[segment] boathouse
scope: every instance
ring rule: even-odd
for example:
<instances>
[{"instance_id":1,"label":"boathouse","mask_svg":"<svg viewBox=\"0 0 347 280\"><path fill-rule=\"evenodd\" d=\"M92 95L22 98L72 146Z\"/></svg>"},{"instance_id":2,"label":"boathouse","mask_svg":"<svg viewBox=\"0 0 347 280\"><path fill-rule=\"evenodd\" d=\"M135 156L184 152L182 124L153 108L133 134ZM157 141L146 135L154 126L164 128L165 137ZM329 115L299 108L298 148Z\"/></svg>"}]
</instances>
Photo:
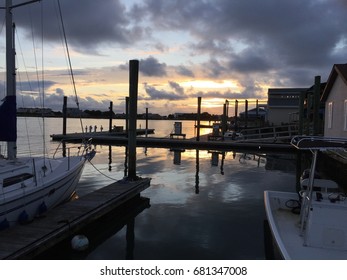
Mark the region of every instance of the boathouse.
<instances>
[{"instance_id":1,"label":"boathouse","mask_svg":"<svg viewBox=\"0 0 347 280\"><path fill-rule=\"evenodd\" d=\"M273 125L277 125L286 124L293 122L293 116L299 111L300 93L307 91L307 88L269 88L268 91L268 120L269 124Z\"/></svg>"},{"instance_id":2,"label":"boathouse","mask_svg":"<svg viewBox=\"0 0 347 280\"><path fill-rule=\"evenodd\" d=\"M332 69L322 96L322 102L325 102L325 116L324 131L324 135L328 137L342 137L347 138L347 64L335 64Z\"/></svg>"}]
</instances>

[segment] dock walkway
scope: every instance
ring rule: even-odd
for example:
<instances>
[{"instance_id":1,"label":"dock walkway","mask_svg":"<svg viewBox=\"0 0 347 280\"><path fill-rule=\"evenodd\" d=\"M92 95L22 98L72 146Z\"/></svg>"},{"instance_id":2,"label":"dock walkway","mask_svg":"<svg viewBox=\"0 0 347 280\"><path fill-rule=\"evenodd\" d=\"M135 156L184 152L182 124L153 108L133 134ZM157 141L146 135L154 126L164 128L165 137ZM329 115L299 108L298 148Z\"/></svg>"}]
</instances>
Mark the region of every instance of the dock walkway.
<instances>
[{"instance_id":1,"label":"dock walkway","mask_svg":"<svg viewBox=\"0 0 347 280\"><path fill-rule=\"evenodd\" d=\"M146 178L133 181L121 180L107 186L84 196L71 202L65 203L47 212L44 217L36 219L30 223L25 225L19 225L9 229L0 232L0 259L32 259L36 256L44 252L65 239L72 236L84 227L95 221L118 207L125 202L137 196L144 190L150 186L150 178Z\"/></svg>"},{"instance_id":2,"label":"dock walkway","mask_svg":"<svg viewBox=\"0 0 347 280\"><path fill-rule=\"evenodd\" d=\"M136 144L139 147L166 148L200 149L210 150L211 149L229 151L241 151L284 152L295 152L295 148L288 143L275 143L257 142L259 141L251 142L223 141L207 141L207 137L201 136L199 142L195 139L177 139L154 137L137 137ZM123 146L128 144L128 138L126 137L103 134L104 135L96 135L92 136L92 143L97 144ZM83 138L76 137L76 134L69 134L65 135L52 135L52 141L63 141L72 143L81 142Z\"/></svg>"}]
</instances>

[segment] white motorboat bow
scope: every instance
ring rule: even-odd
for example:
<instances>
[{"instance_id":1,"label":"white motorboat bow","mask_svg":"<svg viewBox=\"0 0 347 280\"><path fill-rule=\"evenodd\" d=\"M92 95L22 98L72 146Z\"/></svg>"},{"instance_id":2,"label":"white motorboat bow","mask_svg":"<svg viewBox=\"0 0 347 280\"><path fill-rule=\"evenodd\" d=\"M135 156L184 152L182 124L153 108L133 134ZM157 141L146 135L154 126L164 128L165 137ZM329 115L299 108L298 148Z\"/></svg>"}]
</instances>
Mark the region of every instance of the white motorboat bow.
<instances>
[{"instance_id":1,"label":"white motorboat bow","mask_svg":"<svg viewBox=\"0 0 347 280\"><path fill-rule=\"evenodd\" d=\"M282 258L287 259L294 259L298 260L307 259L311 260L316 259L347 259L347 205L346 194L339 190L339 186L333 180L319 179L315 178L315 173L318 155L319 151L336 150L347 149L347 139L335 138L313 137L301 137L297 136L292 139L291 144L298 149L312 151L313 157L309 177L301 181L301 189L299 193L293 192L265 191L264 196L265 207L267 219L274 243Z\"/></svg>"}]
</instances>

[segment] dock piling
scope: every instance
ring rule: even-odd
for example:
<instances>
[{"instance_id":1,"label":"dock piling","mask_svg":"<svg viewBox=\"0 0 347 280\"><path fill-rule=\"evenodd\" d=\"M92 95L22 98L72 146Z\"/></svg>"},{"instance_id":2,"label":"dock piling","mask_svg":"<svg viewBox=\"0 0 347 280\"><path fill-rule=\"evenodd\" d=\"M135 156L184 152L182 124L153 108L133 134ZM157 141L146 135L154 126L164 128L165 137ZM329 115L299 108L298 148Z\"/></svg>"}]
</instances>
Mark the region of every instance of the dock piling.
<instances>
[{"instance_id":1,"label":"dock piling","mask_svg":"<svg viewBox=\"0 0 347 280\"><path fill-rule=\"evenodd\" d=\"M138 85L139 60L130 60L129 86L129 118L128 141L128 145L129 149L128 154L129 161L128 178L131 180L136 180L137 176L136 175L136 139L137 109Z\"/></svg>"},{"instance_id":2,"label":"dock piling","mask_svg":"<svg viewBox=\"0 0 347 280\"><path fill-rule=\"evenodd\" d=\"M111 100L109 110L110 115L109 118L109 131L111 134L112 130L112 126L113 110L113 103Z\"/></svg>"},{"instance_id":3,"label":"dock piling","mask_svg":"<svg viewBox=\"0 0 347 280\"><path fill-rule=\"evenodd\" d=\"M64 96L63 101L63 135L66 135L67 121L67 98L68 97Z\"/></svg>"},{"instance_id":4,"label":"dock piling","mask_svg":"<svg viewBox=\"0 0 347 280\"><path fill-rule=\"evenodd\" d=\"M201 107L201 97L198 97L198 104L197 119L197 132L196 141L200 141L200 123Z\"/></svg>"}]
</instances>

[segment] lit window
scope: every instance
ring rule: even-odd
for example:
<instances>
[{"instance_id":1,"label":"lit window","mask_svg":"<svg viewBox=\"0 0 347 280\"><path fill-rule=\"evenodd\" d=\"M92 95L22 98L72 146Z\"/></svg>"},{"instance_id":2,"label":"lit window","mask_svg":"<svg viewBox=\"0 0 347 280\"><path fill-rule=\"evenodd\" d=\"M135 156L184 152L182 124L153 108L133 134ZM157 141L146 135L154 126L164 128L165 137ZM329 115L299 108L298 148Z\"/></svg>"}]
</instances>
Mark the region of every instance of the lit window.
<instances>
[{"instance_id":1,"label":"lit window","mask_svg":"<svg viewBox=\"0 0 347 280\"><path fill-rule=\"evenodd\" d=\"M327 126L330 130L332 128L333 118L333 102L329 102L328 105L328 113Z\"/></svg>"}]
</instances>

